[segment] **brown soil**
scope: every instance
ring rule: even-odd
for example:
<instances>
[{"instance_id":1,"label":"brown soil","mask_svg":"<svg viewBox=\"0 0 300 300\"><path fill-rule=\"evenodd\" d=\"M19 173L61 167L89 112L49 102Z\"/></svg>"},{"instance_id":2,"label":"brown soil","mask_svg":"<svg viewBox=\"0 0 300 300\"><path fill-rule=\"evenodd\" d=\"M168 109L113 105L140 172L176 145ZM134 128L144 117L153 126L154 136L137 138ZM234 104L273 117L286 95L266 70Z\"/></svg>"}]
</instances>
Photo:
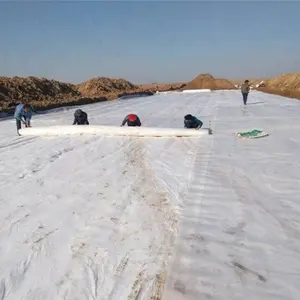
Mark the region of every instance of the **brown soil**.
<instances>
[{"instance_id":1,"label":"brown soil","mask_svg":"<svg viewBox=\"0 0 300 300\"><path fill-rule=\"evenodd\" d=\"M154 92L158 91L162 92L163 91L170 91L177 90L181 89L185 87L187 83L179 82L181 83L167 83L155 84L157 83L149 84L144 84L137 86L143 91L150 91Z\"/></svg>"},{"instance_id":2,"label":"brown soil","mask_svg":"<svg viewBox=\"0 0 300 300\"><path fill-rule=\"evenodd\" d=\"M105 95L109 100L114 99L127 95L131 94L132 95L138 94L145 95L152 95L156 93L158 91L162 92L163 91L170 91L179 90L183 88L186 84L187 83L170 83L166 84L144 84L138 85L133 89L126 90L121 92L111 92Z\"/></svg>"},{"instance_id":3,"label":"brown soil","mask_svg":"<svg viewBox=\"0 0 300 300\"><path fill-rule=\"evenodd\" d=\"M207 74L201 74L187 84L183 89L184 90L199 89L209 89L213 90L230 89L236 89L234 85L232 83L225 79L217 79L212 76L213 75Z\"/></svg>"},{"instance_id":4,"label":"brown soil","mask_svg":"<svg viewBox=\"0 0 300 300\"><path fill-rule=\"evenodd\" d=\"M91 103L115 99L124 95L145 93L143 95L149 95L159 91L177 90L198 89L209 89L213 90L224 89L236 89L232 83L237 84L244 82L244 80L228 82L228 80L215 78L209 74L202 74L187 84L183 83L148 84L136 85L124 79L119 79L102 77L94 78L78 85L70 84L44 78L34 77L0 77L0 112L12 112L18 103L29 103L36 109L42 110L61 106L83 104ZM300 73L289 73L269 79L264 79L266 86L263 88L258 88L258 90L269 93L300 99ZM264 80L261 78L259 79L249 79L252 86Z\"/></svg>"},{"instance_id":5,"label":"brown soil","mask_svg":"<svg viewBox=\"0 0 300 300\"><path fill-rule=\"evenodd\" d=\"M300 101L300 90L297 91L289 90L271 89L273 88L263 87L265 88L259 88L255 89L269 94L277 95L285 97L299 99Z\"/></svg>"},{"instance_id":6,"label":"brown soil","mask_svg":"<svg viewBox=\"0 0 300 300\"><path fill-rule=\"evenodd\" d=\"M266 80L266 87L270 89L275 89L285 91L299 91L300 93L300 73L288 73Z\"/></svg>"},{"instance_id":7,"label":"brown soil","mask_svg":"<svg viewBox=\"0 0 300 300\"><path fill-rule=\"evenodd\" d=\"M279 95L282 96L292 98L300 99L300 73L286 73L288 74L283 74L279 76L265 80L265 82L266 86L262 88L257 88L257 90L271 94Z\"/></svg>"},{"instance_id":8,"label":"brown soil","mask_svg":"<svg viewBox=\"0 0 300 300\"><path fill-rule=\"evenodd\" d=\"M139 87L130 82L123 79L119 79L102 77L97 77L99 78L94 78L80 84L76 86L77 90L81 93L82 96L93 97L106 96L106 94L111 93L118 93L131 90L135 90Z\"/></svg>"},{"instance_id":9,"label":"brown soil","mask_svg":"<svg viewBox=\"0 0 300 300\"><path fill-rule=\"evenodd\" d=\"M24 77L14 77L10 78L6 77L0 77L0 110L9 109L19 103L33 103L33 102L42 104L44 102L49 102L53 103L60 102L64 102L68 99L80 98L81 96L79 92L75 90L74 85L60 82L53 80L49 80L44 78L30 77L22 78Z\"/></svg>"},{"instance_id":10,"label":"brown soil","mask_svg":"<svg viewBox=\"0 0 300 300\"><path fill-rule=\"evenodd\" d=\"M147 84L135 85L123 79L110 79L101 77L103 78L92 79L84 83L77 86L78 91L84 96L89 97L100 97L104 96L109 100L115 99L125 95L144 94L153 94L157 91L179 90L181 88L185 86L185 83L179 83L157 84Z\"/></svg>"},{"instance_id":11,"label":"brown soil","mask_svg":"<svg viewBox=\"0 0 300 300\"><path fill-rule=\"evenodd\" d=\"M139 94L144 95L151 95L158 91L175 90L183 87L186 83L162 84L156 84L136 85L124 79L109 78L103 77L93 78L87 81L77 85L70 84L44 78L32 77L0 77L0 112L12 112L18 103L28 103L32 105L34 109L39 110L47 109L61 106L85 104L115 99L122 96Z\"/></svg>"}]
</instances>

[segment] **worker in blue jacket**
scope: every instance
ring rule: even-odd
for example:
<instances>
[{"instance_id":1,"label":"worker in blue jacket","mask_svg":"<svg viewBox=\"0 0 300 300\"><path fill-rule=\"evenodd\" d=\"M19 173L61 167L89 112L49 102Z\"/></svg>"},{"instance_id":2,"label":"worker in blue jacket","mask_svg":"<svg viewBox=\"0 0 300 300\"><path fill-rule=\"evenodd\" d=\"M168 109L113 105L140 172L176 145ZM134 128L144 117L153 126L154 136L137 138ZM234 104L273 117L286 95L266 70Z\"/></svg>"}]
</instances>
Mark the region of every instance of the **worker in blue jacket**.
<instances>
[{"instance_id":1,"label":"worker in blue jacket","mask_svg":"<svg viewBox=\"0 0 300 300\"><path fill-rule=\"evenodd\" d=\"M27 127L31 127L30 120L31 122L32 113L32 109L30 105L28 104L18 104L15 109L14 117L16 120L16 124L18 132L21 128L21 124L24 124L26 128Z\"/></svg>"},{"instance_id":2,"label":"worker in blue jacket","mask_svg":"<svg viewBox=\"0 0 300 300\"><path fill-rule=\"evenodd\" d=\"M202 127L203 123L203 122L190 114L188 114L184 116L184 128L191 128L198 129Z\"/></svg>"}]
</instances>

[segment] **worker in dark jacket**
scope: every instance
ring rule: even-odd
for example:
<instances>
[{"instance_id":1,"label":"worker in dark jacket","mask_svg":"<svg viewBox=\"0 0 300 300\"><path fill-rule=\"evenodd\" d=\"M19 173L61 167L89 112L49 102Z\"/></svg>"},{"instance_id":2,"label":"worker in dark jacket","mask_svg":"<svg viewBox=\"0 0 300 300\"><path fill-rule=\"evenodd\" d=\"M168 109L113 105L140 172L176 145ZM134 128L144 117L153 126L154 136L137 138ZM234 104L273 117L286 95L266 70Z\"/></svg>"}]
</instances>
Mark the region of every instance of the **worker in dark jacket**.
<instances>
[{"instance_id":1,"label":"worker in dark jacket","mask_svg":"<svg viewBox=\"0 0 300 300\"><path fill-rule=\"evenodd\" d=\"M89 125L87 113L86 113L80 109L77 109L74 114L74 118L73 125L77 125L75 124L82 125Z\"/></svg>"},{"instance_id":2,"label":"worker in dark jacket","mask_svg":"<svg viewBox=\"0 0 300 300\"><path fill-rule=\"evenodd\" d=\"M127 123L128 126L141 126L141 122L138 116L134 114L128 114L124 119L121 125L122 126L123 126Z\"/></svg>"},{"instance_id":3,"label":"worker in dark jacket","mask_svg":"<svg viewBox=\"0 0 300 300\"><path fill-rule=\"evenodd\" d=\"M192 114L187 114L184 118L184 128L191 128L198 129L202 127L203 123L203 122L198 119L194 116L190 115Z\"/></svg>"},{"instance_id":4,"label":"worker in dark jacket","mask_svg":"<svg viewBox=\"0 0 300 300\"><path fill-rule=\"evenodd\" d=\"M243 98L244 105L248 104L247 103L247 100L250 89L249 80L245 80L245 81L241 86L241 91Z\"/></svg>"}]
</instances>

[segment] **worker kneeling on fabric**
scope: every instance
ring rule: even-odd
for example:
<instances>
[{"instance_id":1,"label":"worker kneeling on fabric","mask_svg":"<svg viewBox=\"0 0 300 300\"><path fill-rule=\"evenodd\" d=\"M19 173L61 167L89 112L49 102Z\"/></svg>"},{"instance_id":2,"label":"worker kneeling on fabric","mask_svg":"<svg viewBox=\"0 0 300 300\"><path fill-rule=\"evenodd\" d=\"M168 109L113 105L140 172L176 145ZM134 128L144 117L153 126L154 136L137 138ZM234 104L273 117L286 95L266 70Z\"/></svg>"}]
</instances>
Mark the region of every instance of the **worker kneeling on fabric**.
<instances>
[{"instance_id":1,"label":"worker kneeling on fabric","mask_svg":"<svg viewBox=\"0 0 300 300\"><path fill-rule=\"evenodd\" d=\"M141 126L141 122L139 118L136 114L128 114L124 119L121 125L122 126L123 126L127 123L128 126Z\"/></svg>"},{"instance_id":2,"label":"worker kneeling on fabric","mask_svg":"<svg viewBox=\"0 0 300 300\"><path fill-rule=\"evenodd\" d=\"M198 129L202 127L203 123L203 122L198 119L194 116L190 115L192 114L188 114L184 116L184 128L191 128Z\"/></svg>"},{"instance_id":3,"label":"worker kneeling on fabric","mask_svg":"<svg viewBox=\"0 0 300 300\"><path fill-rule=\"evenodd\" d=\"M89 125L87 113L86 113L80 109L77 109L74 114L74 118L73 125Z\"/></svg>"}]
</instances>

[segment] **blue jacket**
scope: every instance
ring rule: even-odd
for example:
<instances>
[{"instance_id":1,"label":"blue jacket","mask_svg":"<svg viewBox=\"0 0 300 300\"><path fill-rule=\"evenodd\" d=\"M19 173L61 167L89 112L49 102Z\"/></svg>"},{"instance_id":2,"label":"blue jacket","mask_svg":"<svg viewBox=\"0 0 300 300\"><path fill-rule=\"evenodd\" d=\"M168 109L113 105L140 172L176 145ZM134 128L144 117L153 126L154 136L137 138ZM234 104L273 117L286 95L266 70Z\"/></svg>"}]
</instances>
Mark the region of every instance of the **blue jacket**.
<instances>
[{"instance_id":1,"label":"blue jacket","mask_svg":"<svg viewBox=\"0 0 300 300\"><path fill-rule=\"evenodd\" d=\"M184 127L187 128L197 128L197 127L201 128L203 124L203 122L198 119L197 118L193 116L191 120L188 120L184 119Z\"/></svg>"},{"instance_id":2,"label":"blue jacket","mask_svg":"<svg viewBox=\"0 0 300 300\"><path fill-rule=\"evenodd\" d=\"M31 120L32 115L32 111L30 108L30 110L26 112L23 110L24 104L20 104L18 105L17 105L15 110L14 117L14 118L18 120L22 120L22 118L26 120Z\"/></svg>"}]
</instances>

